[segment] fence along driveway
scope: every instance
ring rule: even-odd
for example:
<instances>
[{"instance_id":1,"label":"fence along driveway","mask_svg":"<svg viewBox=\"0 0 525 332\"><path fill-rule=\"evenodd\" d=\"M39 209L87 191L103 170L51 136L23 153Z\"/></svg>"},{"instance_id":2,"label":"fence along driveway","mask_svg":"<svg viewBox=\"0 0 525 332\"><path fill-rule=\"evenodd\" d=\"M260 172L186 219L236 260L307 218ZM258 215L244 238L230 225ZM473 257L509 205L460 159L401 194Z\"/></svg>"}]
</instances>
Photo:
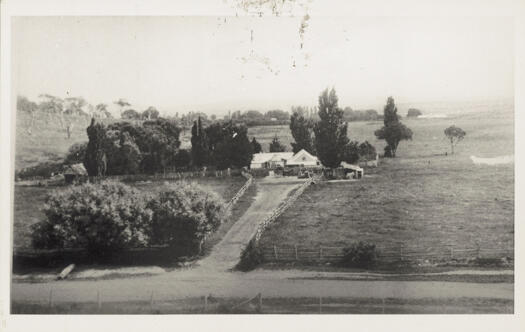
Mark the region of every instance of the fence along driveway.
<instances>
[{"instance_id":1,"label":"fence along driveway","mask_svg":"<svg viewBox=\"0 0 525 332\"><path fill-rule=\"evenodd\" d=\"M254 236L259 227L288 196L291 191L301 186L305 181L294 178L283 178L275 179L267 177L255 182L258 188L255 200L244 214L232 227L224 237L213 249L210 255L199 262L199 267L219 271L224 271L233 268L239 260L242 250Z\"/></svg>"}]
</instances>

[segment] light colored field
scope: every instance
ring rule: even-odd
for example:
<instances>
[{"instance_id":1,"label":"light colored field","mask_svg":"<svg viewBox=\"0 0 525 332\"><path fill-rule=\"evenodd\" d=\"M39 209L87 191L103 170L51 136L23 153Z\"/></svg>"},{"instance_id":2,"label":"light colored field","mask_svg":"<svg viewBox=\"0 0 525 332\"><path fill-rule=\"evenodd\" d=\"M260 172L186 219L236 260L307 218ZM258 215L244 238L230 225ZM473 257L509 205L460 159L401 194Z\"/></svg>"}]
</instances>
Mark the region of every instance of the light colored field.
<instances>
[{"instance_id":1,"label":"light colored field","mask_svg":"<svg viewBox=\"0 0 525 332\"><path fill-rule=\"evenodd\" d=\"M262 246L283 246L296 244L302 247L335 246L344 246L358 240L367 240L383 247L399 248L399 242L408 247L413 246L428 248L449 244L459 247L475 248L478 242L482 248L508 249L514 246L514 164L494 166L476 165L469 159L471 155L482 157L494 157L514 154L514 125L512 113L486 114L473 114L461 117L440 119L403 120L414 132L414 141L402 142L398 150L398 158L387 160L377 169L367 171L370 176L356 182L323 183L310 187L264 234L261 240ZM381 151L384 145L374 139L373 132L382 123L350 123L349 136L360 141L367 139ZM444 156L449 147L442 131L453 123L468 132L465 140L458 145L456 156Z\"/></svg>"}]
</instances>

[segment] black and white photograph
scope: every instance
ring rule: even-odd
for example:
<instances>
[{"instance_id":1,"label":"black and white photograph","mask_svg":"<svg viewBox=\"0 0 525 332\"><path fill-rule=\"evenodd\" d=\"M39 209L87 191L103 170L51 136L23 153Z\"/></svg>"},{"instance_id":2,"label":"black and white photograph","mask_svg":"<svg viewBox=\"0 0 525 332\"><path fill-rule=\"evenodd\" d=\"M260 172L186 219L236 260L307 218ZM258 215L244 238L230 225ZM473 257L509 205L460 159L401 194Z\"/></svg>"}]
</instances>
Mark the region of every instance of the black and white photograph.
<instances>
[{"instance_id":1,"label":"black and white photograph","mask_svg":"<svg viewBox=\"0 0 525 332\"><path fill-rule=\"evenodd\" d=\"M481 4L459 1L458 13L421 6L411 13L408 4L382 1L383 9L355 12L361 1L329 7L317 0L211 0L185 10L155 8L155 12L139 9L138 1L131 13L112 9L97 1L86 11L36 13L27 7L6 13L17 1L2 2L4 14L2 49L2 111L9 132L3 134L3 194L6 198L2 230L6 279L5 314L18 319L31 315L87 315L212 315L333 315L374 319L398 314L407 317L483 315L512 318L518 313L515 277L517 267L516 198L518 113L516 85L522 3L510 1L498 9L497 1Z\"/></svg>"}]
</instances>

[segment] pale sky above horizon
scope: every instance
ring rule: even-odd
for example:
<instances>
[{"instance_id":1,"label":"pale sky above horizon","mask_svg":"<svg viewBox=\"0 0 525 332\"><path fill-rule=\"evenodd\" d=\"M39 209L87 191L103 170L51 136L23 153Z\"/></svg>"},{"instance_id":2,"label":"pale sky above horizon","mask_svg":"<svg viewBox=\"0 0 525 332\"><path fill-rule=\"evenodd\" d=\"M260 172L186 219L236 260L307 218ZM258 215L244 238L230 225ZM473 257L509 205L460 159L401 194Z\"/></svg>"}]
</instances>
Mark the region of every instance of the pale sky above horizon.
<instances>
[{"instance_id":1,"label":"pale sky above horizon","mask_svg":"<svg viewBox=\"0 0 525 332\"><path fill-rule=\"evenodd\" d=\"M13 74L16 93L34 99L43 92L63 97L82 96L93 105L102 102L109 104L120 98L126 98L136 110L142 110L151 104L164 113L194 111L223 114L230 110L258 109L262 111L279 108L288 111L291 105L315 106L319 94L325 87L335 87L341 106L361 107L383 103L390 94L399 102L449 101L512 98L514 93L514 33L512 20L504 18L455 18L311 17L301 40L299 30L303 17L214 17L210 16L172 17L25 17L13 20Z\"/></svg>"}]
</instances>

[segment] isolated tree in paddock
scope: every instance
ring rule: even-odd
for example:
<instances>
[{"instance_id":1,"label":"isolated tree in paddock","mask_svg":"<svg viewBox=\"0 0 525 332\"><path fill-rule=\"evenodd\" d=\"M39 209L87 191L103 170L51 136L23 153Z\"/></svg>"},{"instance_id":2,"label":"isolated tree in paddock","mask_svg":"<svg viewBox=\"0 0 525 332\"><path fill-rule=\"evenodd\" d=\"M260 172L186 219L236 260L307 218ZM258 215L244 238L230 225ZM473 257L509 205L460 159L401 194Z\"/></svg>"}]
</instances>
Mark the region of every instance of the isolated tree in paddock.
<instances>
[{"instance_id":1,"label":"isolated tree in paddock","mask_svg":"<svg viewBox=\"0 0 525 332\"><path fill-rule=\"evenodd\" d=\"M254 136L251 142L253 153L260 153L262 152L262 148L260 144L256 139Z\"/></svg>"},{"instance_id":2,"label":"isolated tree in paddock","mask_svg":"<svg viewBox=\"0 0 525 332\"><path fill-rule=\"evenodd\" d=\"M315 141L315 147L317 155L323 165L327 167L334 168L338 167L342 159L349 140L347 136L347 124L343 120L343 112L338 106L338 98L334 88L324 90L319 97L319 104L318 113L320 120L314 125Z\"/></svg>"},{"instance_id":3,"label":"isolated tree in paddock","mask_svg":"<svg viewBox=\"0 0 525 332\"><path fill-rule=\"evenodd\" d=\"M285 151L285 147L281 144L279 138L275 135L271 142L269 146L269 152L283 152Z\"/></svg>"},{"instance_id":4,"label":"isolated tree in paddock","mask_svg":"<svg viewBox=\"0 0 525 332\"><path fill-rule=\"evenodd\" d=\"M462 140L463 140L466 135L466 132L462 129L453 125L445 129L444 133L447 138L450 142L451 146L451 153L454 154L454 147Z\"/></svg>"},{"instance_id":5,"label":"isolated tree in paddock","mask_svg":"<svg viewBox=\"0 0 525 332\"><path fill-rule=\"evenodd\" d=\"M96 123L93 117L91 123L87 129L87 133L89 140L86 150L85 155L84 161L84 165L87 171L90 176L101 176L105 175L106 171L107 163L106 155L104 149L105 139L106 141L105 129L103 125L99 123Z\"/></svg>"},{"instance_id":6,"label":"isolated tree in paddock","mask_svg":"<svg viewBox=\"0 0 525 332\"><path fill-rule=\"evenodd\" d=\"M192 128L191 145L192 145L191 152L193 164L194 166L201 167L207 164L208 160L208 151L207 140L205 130L203 130L201 118L199 116L196 122L195 120Z\"/></svg>"},{"instance_id":7,"label":"isolated tree in paddock","mask_svg":"<svg viewBox=\"0 0 525 332\"><path fill-rule=\"evenodd\" d=\"M294 111L290 118L290 129L295 142L291 143L293 152L296 153L303 149L307 151L312 154L315 154L315 151L313 137L313 121L310 119L305 119L304 112Z\"/></svg>"},{"instance_id":8,"label":"isolated tree in paddock","mask_svg":"<svg viewBox=\"0 0 525 332\"><path fill-rule=\"evenodd\" d=\"M389 97L384 109L384 126L381 128L375 131L375 136L379 139L383 139L387 142L387 146L385 149L385 157L391 157L395 158L398 146L401 140L407 140L412 139L413 134L411 130L402 123L399 119L396 106L393 98Z\"/></svg>"}]
</instances>

